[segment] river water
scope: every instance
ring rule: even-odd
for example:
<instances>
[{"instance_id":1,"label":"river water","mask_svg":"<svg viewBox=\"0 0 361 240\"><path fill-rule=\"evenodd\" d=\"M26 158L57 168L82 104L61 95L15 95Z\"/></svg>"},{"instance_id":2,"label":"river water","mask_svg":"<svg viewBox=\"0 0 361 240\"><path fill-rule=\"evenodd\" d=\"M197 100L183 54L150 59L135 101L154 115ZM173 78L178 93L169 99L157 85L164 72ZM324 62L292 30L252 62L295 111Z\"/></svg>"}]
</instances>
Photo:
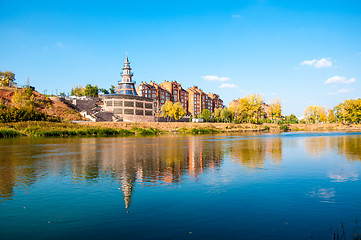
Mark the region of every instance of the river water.
<instances>
[{"instance_id":1,"label":"river water","mask_svg":"<svg viewBox=\"0 0 361 240\"><path fill-rule=\"evenodd\" d=\"M361 232L361 133L286 133L277 135L219 135L110 138L22 138L0 139L0 239L218 239L331 239L332 234L344 230L348 237Z\"/></svg>"}]
</instances>

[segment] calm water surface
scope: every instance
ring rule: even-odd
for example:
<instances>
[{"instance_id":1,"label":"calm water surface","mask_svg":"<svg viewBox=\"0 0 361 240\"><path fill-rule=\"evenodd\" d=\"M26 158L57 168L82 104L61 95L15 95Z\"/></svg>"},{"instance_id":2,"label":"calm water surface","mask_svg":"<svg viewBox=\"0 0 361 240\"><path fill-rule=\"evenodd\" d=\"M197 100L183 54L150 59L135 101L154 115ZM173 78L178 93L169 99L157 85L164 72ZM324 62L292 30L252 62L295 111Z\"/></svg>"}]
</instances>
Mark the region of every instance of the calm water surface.
<instances>
[{"instance_id":1,"label":"calm water surface","mask_svg":"<svg viewBox=\"0 0 361 240\"><path fill-rule=\"evenodd\" d=\"M72 238L85 239L331 239L331 235L343 223L347 235L361 232L361 133L290 133L281 135L221 136L170 136L139 138L28 138L0 139L0 239L67 239Z\"/></svg>"}]
</instances>

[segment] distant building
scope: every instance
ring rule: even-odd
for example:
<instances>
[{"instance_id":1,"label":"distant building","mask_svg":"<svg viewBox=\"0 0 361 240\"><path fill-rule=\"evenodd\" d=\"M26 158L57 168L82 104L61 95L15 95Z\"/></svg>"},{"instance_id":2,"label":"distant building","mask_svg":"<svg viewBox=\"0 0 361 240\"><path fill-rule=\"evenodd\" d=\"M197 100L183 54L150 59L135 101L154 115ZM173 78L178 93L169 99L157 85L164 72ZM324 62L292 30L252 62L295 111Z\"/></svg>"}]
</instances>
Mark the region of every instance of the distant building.
<instances>
[{"instance_id":1,"label":"distant building","mask_svg":"<svg viewBox=\"0 0 361 240\"><path fill-rule=\"evenodd\" d=\"M155 111L159 113L161 110L161 106L168 100L174 103L176 102L180 102L182 106L186 111L188 115L200 115L203 109L207 109L213 113L215 108L223 107L223 101L220 99L218 94L212 93L207 94L200 89L196 85L186 90L182 88L181 84L175 81L164 81L163 83L157 84L153 81L150 81L150 83L142 82L137 88L137 92L139 96L147 97L153 99L155 103Z\"/></svg>"},{"instance_id":2,"label":"distant building","mask_svg":"<svg viewBox=\"0 0 361 240\"><path fill-rule=\"evenodd\" d=\"M154 103L155 112L158 113L161 111L161 107L166 101L167 100L171 100L171 93L165 89L161 86L157 84L153 81L150 81L150 83L141 82L141 83L137 88L137 92L139 96L147 97L153 99Z\"/></svg>"},{"instance_id":3,"label":"distant building","mask_svg":"<svg viewBox=\"0 0 361 240\"><path fill-rule=\"evenodd\" d=\"M195 116L196 115L200 115L201 111L201 95L199 91L197 86L193 86L192 88L188 88L187 91L189 95L189 106L188 111L191 115Z\"/></svg>"},{"instance_id":4,"label":"distant building","mask_svg":"<svg viewBox=\"0 0 361 240\"><path fill-rule=\"evenodd\" d=\"M118 82L118 87L116 90L116 94L106 94L101 96L104 103L104 110L111 112L119 118L125 121L144 122L148 122L155 121L154 114L154 101L151 97L138 96L135 87L135 83L132 79L133 73L131 72L130 63L127 56L124 64L123 71L121 74L122 80Z\"/></svg>"},{"instance_id":5,"label":"distant building","mask_svg":"<svg viewBox=\"0 0 361 240\"><path fill-rule=\"evenodd\" d=\"M187 91L182 88L181 84L174 81L168 82L170 81L165 81L159 85L161 86L169 92L170 92L171 96L171 101L175 103L176 102L180 102L182 106L186 111L188 114L188 99L189 95Z\"/></svg>"},{"instance_id":6,"label":"distant building","mask_svg":"<svg viewBox=\"0 0 361 240\"><path fill-rule=\"evenodd\" d=\"M220 99L218 94L210 93L209 92L208 96L211 100L212 98L212 112L214 112L214 109L219 108L223 108L223 100Z\"/></svg>"},{"instance_id":7,"label":"distant building","mask_svg":"<svg viewBox=\"0 0 361 240\"><path fill-rule=\"evenodd\" d=\"M186 89L189 94L189 105L188 110L190 114L194 116L196 115L200 115L204 109L208 109L209 111L213 113L215 108L223 108L223 102L219 97L219 95L212 93L207 94L200 89L199 90L198 86L193 86L193 87Z\"/></svg>"}]
</instances>

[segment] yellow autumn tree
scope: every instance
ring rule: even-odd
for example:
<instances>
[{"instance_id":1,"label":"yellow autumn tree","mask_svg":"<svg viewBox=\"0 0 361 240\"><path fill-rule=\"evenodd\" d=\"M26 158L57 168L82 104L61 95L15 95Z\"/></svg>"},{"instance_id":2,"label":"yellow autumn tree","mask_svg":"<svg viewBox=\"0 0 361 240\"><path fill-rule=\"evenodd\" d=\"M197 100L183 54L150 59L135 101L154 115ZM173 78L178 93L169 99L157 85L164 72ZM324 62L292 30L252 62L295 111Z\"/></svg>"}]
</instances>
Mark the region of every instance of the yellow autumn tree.
<instances>
[{"instance_id":1,"label":"yellow autumn tree","mask_svg":"<svg viewBox=\"0 0 361 240\"><path fill-rule=\"evenodd\" d=\"M84 90L84 88L80 85L76 85L78 86L74 86L71 90L71 95L74 96L83 96L85 95Z\"/></svg>"},{"instance_id":2,"label":"yellow autumn tree","mask_svg":"<svg viewBox=\"0 0 361 240\"><path fill-rule=\"evenodd\" d=\"M173 107L173 103L171 101L167 100L165 104L162 105L161 109L163 117L167 118L171 117L171 112Z\"/></svg>"},{"instance_id":3,"label":"yellow autumn tree","mask_svg":"<svg viewBox=\"0 0 361 240\"><path fill-rule=\"evenodd\" d=\"M272 120L277 120L281 118L282 116L281 102L279 98L275 98L270 101L270 102L268 110L267 115L271 117Z\"/></svg>"},{"instance_id":4,"label":"yellow autumn tree","mask_svg":"<svg viewBox=\"0 0 361 240\"><path fill-rule=\"evenodd\" d=\"M358 99L354 99L346 100L338 105L333 109L335 113L337 121L340 122L340 121L344 123L348 122L351 123L361 123L361 100L360 98Z\"/></svg>"},{"instance_id":5,"label":"yellow autumn tree","mask_svg":"<svg viewBox=\"0 0 361 240\"><path fill-rule=\"evenodd\" d=\"M231 102L229 106L229 110L233 113L235 120L239 121L240 122L251 122L249 121L254 120L258 121L258 120L262 114L263 110L262 108L263 98L261 95L257 94L252 94L254 95L246 95L246 97L235 100Z\"/></svg>"},{"instance_id":6,"label":"yellow autumn tree","mask_svg":"<svg viewBox=\"0 0 361 240\"><path fill-rule=\"evenodd\" d=\"M176 120L178 120L186 114L186 112L180 102L175 102L177 103L174 103L172 107L170 112L170 116Z\"/></svg>"},{"instance_id":7,"label":"yellow autumn tree","mask_svg":"<svg viewBox=\"0 0 361 240\"><path fill-rule=\"evenodd\" d=\"M320 106L310 105L312 106L307 107L304 112L304 115L306 119L309 123L314 123L327 122L327 114L325 108Z\"/></svg>"},{"instance_id":8,"label":"yellow autumn tree","mask_svg":"<svg viewBox=\"0 0 361 240\"><path fill-rule=\"evenodd\" d=\"M31 88L23 88L23 89L15 91L12 101L13 101L13 106L18 108L25 109L33 109L35 106L35 98L34 96Z\"/></svg>"}]
</instances>

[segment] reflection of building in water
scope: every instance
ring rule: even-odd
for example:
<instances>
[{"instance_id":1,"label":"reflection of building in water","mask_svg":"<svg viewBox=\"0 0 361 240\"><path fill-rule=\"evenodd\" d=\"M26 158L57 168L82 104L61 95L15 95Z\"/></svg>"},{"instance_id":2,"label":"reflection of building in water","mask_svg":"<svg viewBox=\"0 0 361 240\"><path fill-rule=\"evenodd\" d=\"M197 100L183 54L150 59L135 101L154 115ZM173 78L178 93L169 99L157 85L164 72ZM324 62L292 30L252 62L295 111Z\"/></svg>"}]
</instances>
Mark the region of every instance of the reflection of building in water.
<instances>
[{"instance_id":1,"label":"reflection of building in water","mask_svg":"<svg viewBox=\"0 0 361 240\"><path fill-rule=\"evenodd\" d=\"M232 141L231 140L230 155L234 162L240 162L244 166L250 168L263 168L264 166L265 160L268 156L270 158L272 163L276 164L280 164L282 159L282 138L268 138L256 137L254 138L248 138L244 140Z\"/></svg>"},{"instance_id":2,"label":"reflection of building in water","mask_svg":"<svg viewBox=\"0 0 361 240\"><path fill-rule=\"evenodd\" d=\"M125 208L128 210L129 206L131 202L131 199L133 190L134 180L131 179L126 176L122 179L121 183L122 185L122 190L124 197Z\"/></svg>"},{"instance_id":3,"label":"reflection of building in water","mask_svg":"<svg viewBox=\"0 0 361 240\"><path fill-rule=\"evenodd\" d=\"M220 166L222 154L220 147L215 147L215 144L209 144L205 145L203 141L198 138L186 138L176 137L169 141L169 138L155 138L129 139L123 140L114 138L109 140L113 141L112 151L103 151L101 158L103 170L112 172L119 180L124 197L125 207L129 208L134 188L134 184L138 183L143 185L148 186L181 182L184 175L187 174L195 178L204 171L205 168Z\"/></svg>"},{"instance_id":4,"label":"reflection of building in water","mask_svg":"<svg viewBox=\"0 0 361 240\"><path fill-rule=\"evenodd\" d=\"M181 182L188 175L196 179L199 175L212 168L219 169L225 149L220 142L205 141L202 137L180 137L134 138L78 138L56 139L37 139L39 144L25 144L12 152L10 150L0 157L0 198L4 199L9 198L13 195L14 187L19 185L28 186L36 181L53 173L66 177L70 176L74 181L81 181L85 180L91 182L102 180L109 178L119 182L124 198L125 207L129 208L136 183L146 186L162 184L172 184Z\"/></svg>"}]
</instances>

